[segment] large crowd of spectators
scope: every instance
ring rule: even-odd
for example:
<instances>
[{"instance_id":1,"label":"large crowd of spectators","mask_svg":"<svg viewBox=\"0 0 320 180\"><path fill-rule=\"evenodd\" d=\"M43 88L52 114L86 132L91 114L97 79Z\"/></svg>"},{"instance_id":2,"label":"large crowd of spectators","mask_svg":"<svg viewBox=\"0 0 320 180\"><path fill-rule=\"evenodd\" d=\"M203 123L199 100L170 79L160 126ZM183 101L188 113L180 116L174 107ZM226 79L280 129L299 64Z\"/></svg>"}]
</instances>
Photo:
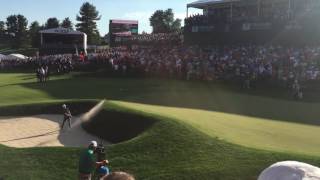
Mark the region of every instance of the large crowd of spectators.
<instances>
[{"instance_id":1,"label":"large crowd of spectators","mask_svg":"<svg viewBox=\"0 0 320 180\"><path fill-rule=\"evenodd\" d=\"M71 54L64 54L62 55L57 55L39 56L31 57L24 59L14 58L10 59L0 60L0 70L33 70L38 68L42 68L49 67L51 72L54 73L69 73L73 68L73 61L80 58L77 57L79 56L75 56Z\"/></svg>"},{"instance_id":2,"label":"large crowd of spectators","mask_svg":"<svg viewBox=\"0 0 320 180\"><path fill-rule=\"evenodd\" d=\"M284 86L291 87L300 91L300 82L320 79L320 46L286 47L275 45L240 45L220 47L211 47L201 48L197 46L181 46L137 46L112 48L94 53L89 54L84 59L71 55L60 55L46 56L35 58L20 62L10 61L14 64L7 67L18 66L24 67L29 66L48 66L51 72L70 72L73 68L80 69L80 67L90 67L92 70L103 69L110 74L122 76L136 76L159 77L172 78L190 80L197 80L212 81L217 80L241 82L243 88L251 88L260 82L264 81L281 82ZM6 63L1 62L1 67L5 69Z\"/></svg>"},{"instance_id":3,"label":"large crowd of spectators","mask_svg":"<svg viewBox=\"0 0 320 180\"><path fill-rule=\"evenodd\" d=\"M181 44L183 39L183 34L180 32L175 32L171 33L157 33L147 34L145 33L137 35L127 36L119 36L115 38L115 40L116 46L127 45L173 45Z\"/></svg>"},{"instance_id":4,"label":"large crowd of spectators","mask_svg":"<svg viewBox=\"0 0 320 180\"><path fill-rule=\"evenodd\" d=\"M243 46L232 46L216 48L217 47L206 48L177 46L173 47L155 47L135 46L130 49L126 48L116 48L94 54L88 55L88 61L92 63L104 64L112 68L113 72L134 73L143 74L149 76L160 76L186 79L211 80L218 79L229 80L241 78L266 79L284 80L288 79L295 80L305 80L318 79L320 76L320 47L310 46L290 48L288 47L274 46L241 45Z\"/></svg>"},{"instance_id":5,"label":"large crowd of spectators","mask_svg":"<svg viewBox=\"0 0 320 180\"><path fill-rule=\"evenodd\" d=\"M171 34L163 33L157 33L155 34L144 34L132 36L129 40L129 43L134 44L154 44L156 41L158 45L159 44L169 44L167 43L174 44L180 44L181 42L181 37L182 35L178 33L169 33Z\"/></svg>"},{"instance_id":6,"label":"large crowd of spectators","mask_svg":"<svg viewBox=\"0 0 320 180\"><path fill-rule=\"evenodd\" d=\"M192 80L190 79L207 80L222 79L226 80L231 79L236 79L240 77L250 77L258 79L274 79L283 80L287 79L310 80L320 78L320 46L286 47L274 45L241 45L218 47L211 47L201 48L197 46L184 46L133 46L130 48L124 47L112 48L94 53L89 54L83 59L70 54L45 56L36 57L25 60L15 60L1 61L0 64L1 69L8 69L16 67L26 67L35 69L42 66L48 66L51 72L60 73L70 72L73 69L82 66L98 65L94 67L107 68L113 72L122 72L128 74L137 74L149 76L156 76L178 78Z\"/></svg>"}]
</instances>

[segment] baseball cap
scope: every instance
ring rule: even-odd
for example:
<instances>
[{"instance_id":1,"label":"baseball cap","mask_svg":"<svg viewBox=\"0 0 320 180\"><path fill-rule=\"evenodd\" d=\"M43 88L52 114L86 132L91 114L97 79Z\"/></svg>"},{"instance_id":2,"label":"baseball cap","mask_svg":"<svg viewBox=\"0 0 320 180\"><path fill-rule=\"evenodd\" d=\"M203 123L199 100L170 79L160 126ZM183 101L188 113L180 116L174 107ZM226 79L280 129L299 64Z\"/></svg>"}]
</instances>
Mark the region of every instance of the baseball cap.
<instances>
[{"instance_id":1,"label":"baseball cap","mask_svg":"<svg viewBox=\"0 0 320 180\"><path fill-rule=\"evenodd\" d=\"M96 147L97 147L97 142L95 141L91 141L90 144L91 146Z\"/></svg>"},{"instance_id":2,"label":"baseball cap","mask_svg":"<svg viewBox=\"0 0 320 180\"><path fill-rule=\"evenodd\" d=\"M63 103L62 108L66 108L67 107L65 103L64 105Z\"/></svg>"}]
</instances>

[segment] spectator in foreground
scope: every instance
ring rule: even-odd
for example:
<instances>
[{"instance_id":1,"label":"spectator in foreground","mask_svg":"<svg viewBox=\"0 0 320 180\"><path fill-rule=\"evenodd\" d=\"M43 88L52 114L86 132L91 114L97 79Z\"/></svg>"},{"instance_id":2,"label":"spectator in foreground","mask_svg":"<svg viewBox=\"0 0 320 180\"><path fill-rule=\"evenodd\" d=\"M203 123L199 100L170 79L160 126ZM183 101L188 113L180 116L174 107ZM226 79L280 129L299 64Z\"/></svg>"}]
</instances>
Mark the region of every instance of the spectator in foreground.
<instances>
[{"instance_id":1,"label":"spectator in foreground","mask_svg":"<svg viewBox=\"0 0 320 180\"><path fill-rule=\"evenodd\" d=\"M135 178L131 175L125 172L114 172L100 179L103 180L135 180Z\"/></svg>"},{"instance_id":2,"label":"spectator in foreground","mask_svg":"<svg viewBox=\"0 0 320 180\"><path fill-rule=\"evenodd\" d=\"M79 180L91 180L92 176L92 174L98 166L99 167L100 167L109 163L108 160L105 160L101 162L96 162L96 159L94 155L97 148L97 142L95 141L91 141L87 149L86 149L81 153L79 163Z\"/></svg>"}]
</instances>

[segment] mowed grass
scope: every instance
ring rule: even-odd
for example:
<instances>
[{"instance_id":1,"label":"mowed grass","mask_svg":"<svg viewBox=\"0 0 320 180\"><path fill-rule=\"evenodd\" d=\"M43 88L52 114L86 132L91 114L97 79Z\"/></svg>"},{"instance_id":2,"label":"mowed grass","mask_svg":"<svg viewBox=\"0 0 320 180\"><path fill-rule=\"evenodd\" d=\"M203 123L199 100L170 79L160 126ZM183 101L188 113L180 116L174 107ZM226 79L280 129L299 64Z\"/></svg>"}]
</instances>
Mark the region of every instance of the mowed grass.
<instances>
[{"instance_id":1,"label":"mowed grass","mask_svg":"<svg viewBox=\"0 0 320 180\"><path fill-rule=\"evenodd\" d=\"M320 111L318 111L319 103L298 102L286 99L280 99L269 97L257 96L258 91L251 94L232 91L221 85L191 82L172 81L148 79L126 79L90 78L66 76L54 77L48 84L39 84L35 83L34 75L30 74L1 74L0 79L1 95L1 100L0 105L39 102L61 99L99 99L106 98L109 100L122 100L114 102L120 105L149 113L173 118L188 124L212 137L217 137L232 143L260 149L266 149L275 151L299 153L320 156L320 141L315 137L320 137Z\"/></svg>"},{"instance_id":2,"label":"mowed grass","mask_svg":"<svg viewBox=\"0 0 320 180\"><path fill-rule=\"evenodd\" d=\"M145 121L152 121L151 127L147 127L136 137L132 137L133 139L107 147L107 157L110 161L110 168L114 171L120 170L129 172L135 175L137 179L167 180L176 179L191 179L212 180L216 179L231 180L237 179L244 180L255 180L264 168L275 162L291 159L301 161L320 166L319 162L320 158L286 153L276 153L268 151L257 150L228 143L215 138L210 137L200 132L196 129L188 125L172 119L126 108L113 102L107 102L100 116L92 122L98 128L92 127L91 131L95 134L104 133L111 135L108 131L112 131L111 137L122 136L124 132L118 129L124 126L124 130L134 128L137 124L141 123L145 124ZM76 148L43 148L17 149L0 146L0 177L7 179L77 179L77 166L80 149ZM54 102L49 104L27 105L28 113L33 113L57 111L61 102ZM20 108L14 106L6 107L5 115L9 115ZM126 119L119 119L117 113L122 114L126 114L142 118ZM79 104L87 102L84 101L78 101ZM20 116L22 112L18 111Z\"/></svg>"},{"instance_id":3,"label":"mowed grass","mask_svg":"<svg viewBox=\"0 0 320 180\"><path fill-rule=\"evenodd\" d=\"M220 83L189 82L172 80L122 78L103 78L66 75L54 77L46 84L35 83L34 74L0 74L0 107L13 106L22 104L55 102L63 100L92 99L98 100L106 98L110 101L104 106L106 111L114 110L124 112L136 113L156 119L156 123L136 138L119 144L113 145L108 148L108 155L113 170L125 170L133 173L140 179L256 179L259 173L270 164L283 160L301 160L319 166L320 143L316 142L320 134L319 127L319 106L317 94L307 95L305 103L291 100L287 92L277 89L268 89L264 88L246 91L231 85L224 85ZM0 176L5 175L6 179L18 179L24 175L29 179L39 179L46 176L50 179L75 179L77 159L79 149L61 148L39 148L22 150L0 147L0 151L14 153L10 155L2 155L0 165L6 169L0 171ZM9 162L15 160L15 156L23 160L28 159L28 154L35 158L33 163L28 163L24 166L20 166L24 171L16 176L10 175L10 168L15 168ZM43 168L66 169L65 173L53 173ZM110 126L107 116L101 118L102 126ZM27 167L35 165L38 169L32 170ZM61 153L65 152L66 156L58 156L57 151ZM42 163L49 163L49 166L41 166ZM51 160L57 158L50 163L44 156ZM120 124L124 126L130 126L130 124ZM28 171L32 172L29 176ZM66 163L62 162L64 158Z\"/></svg>"},{"instance_id":4,"label":"mowed grass","mask_svg":"<svg viewBox=\"0 0 320 180\"><path fill-rule=\"evenodd\" d=\"M117 104L125 107L143 111L143 112L152 113L176 119L190 125L196 129L212 137L227 141L236 144L259 149L263 149L284 152L308 154L309 155L320 156L320 142L317 138L320 134L320 126L316 125L309 125L294 123L278 121L267 119L217 112L181 108L177 108L158 106L153 106L142 104L122 102L114 102Z\"/></svg>"}]
</instances>

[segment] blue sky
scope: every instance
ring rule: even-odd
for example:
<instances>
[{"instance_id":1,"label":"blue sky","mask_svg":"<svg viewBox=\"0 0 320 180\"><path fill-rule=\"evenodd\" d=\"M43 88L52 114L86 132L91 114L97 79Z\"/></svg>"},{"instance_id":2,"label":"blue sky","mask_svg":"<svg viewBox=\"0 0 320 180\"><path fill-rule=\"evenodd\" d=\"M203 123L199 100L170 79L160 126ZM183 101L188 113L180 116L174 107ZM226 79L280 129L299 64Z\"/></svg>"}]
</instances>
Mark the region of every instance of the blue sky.
<instances>
[{"instance_id":1,"label":"blue sky","mask_svg":"<svg viewBox=\"0 0 320 180\"><path fill-rule=\"evenodd\" d=\"M98 23L99 32L103 35L108 32L108 24L110 19L120 19L139 20L139 32L145 31L147 32L151 32L151 28L149 25L149 18L154 11L158 9L163 9L172 8L176 14L176 18L185 18L186 14L186 4L196 0L87 0L89 2L95 5L102 16L102 19ZM75 19L76 15L79 11L80 7L86 0L0 0L0 20L5 21L7 16L13 14L17 14L19 13L27 17L29 24L36 20L42 24L50 17L57 17L60 21L66 17L70 17L74 24L76 23ZM201 11L194 9L189 9L190 14L202 12Z\"/></svg>"}]
</instances>

